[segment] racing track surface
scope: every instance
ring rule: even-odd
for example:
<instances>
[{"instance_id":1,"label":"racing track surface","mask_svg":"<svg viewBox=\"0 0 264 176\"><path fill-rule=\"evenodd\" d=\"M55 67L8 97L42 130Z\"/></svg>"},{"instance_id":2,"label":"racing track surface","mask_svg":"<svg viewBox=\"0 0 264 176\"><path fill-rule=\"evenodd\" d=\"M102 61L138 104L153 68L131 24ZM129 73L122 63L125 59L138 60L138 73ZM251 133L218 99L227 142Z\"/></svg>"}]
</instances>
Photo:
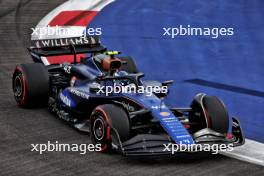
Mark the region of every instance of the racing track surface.
<instances>
[{"instance_id":1,"label":"racing track surface","mask_svg":"<svg viewBox=\"0 0 264 176\"><path fill-rule=\"evenodd\" d=\"M61 143L90 143L89 139L87 135L78 132L56 118L45 109L30 109L26 110L18 108L13 98L11 91L11 79L12 71L16 64L27 62L31 62L25 47L28 43L29 37L30 27L34 27L42 17L56 6L63 2L62 0L50 1L48 2L43 0L25 1L11 0L13 1L1 0L0 5L0 110L0 175L102 175L233 175L264 175L264 171L263 167L224 157L219 155L203 156L199 155L175 158L155 158L151 159L135 158L131 159L122 157L115 154L103 154L92 152L85 155L80 155L77 153L58 153L52 152L41 155L34 152L30 152L30 143L47 143L47 141L58 141Z\"/></svg>"}]
</instances>

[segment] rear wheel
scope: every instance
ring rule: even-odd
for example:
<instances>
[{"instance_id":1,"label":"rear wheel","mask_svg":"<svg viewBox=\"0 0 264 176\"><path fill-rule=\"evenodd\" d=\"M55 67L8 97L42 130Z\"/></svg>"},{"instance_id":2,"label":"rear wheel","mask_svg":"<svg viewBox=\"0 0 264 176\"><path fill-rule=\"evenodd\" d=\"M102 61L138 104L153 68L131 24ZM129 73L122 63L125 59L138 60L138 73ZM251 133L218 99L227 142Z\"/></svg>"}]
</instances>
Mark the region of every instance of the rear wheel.
<instances>
[{"instance_id":1,"label":"rear wheel","mask_svg":"<svg viewBox=\"0 0 264 176\"><path fill-rule=\"evenodd\" d=\"M18 104L19 105L23 107L30 107L42 105L46 104L48 99L49 87L49 77L48 72L43 64L38 63L34 63L32 64L22 64L16 67L14 72L13 75L13 90L15 99Z\"/></svg>"},{"instance_id":2,"label":"rear wheel","mask_svg":"<svg viewBox=\"0 0 264 176\"><path fill-rule=\"evenodd\" d=\"M129 139L130 133L130 125L129 121L128 116L124 109L116 105L110 104L104 104L106 105L101 105L95 108L93 112L92 113L90 120L91 120L91 134L90 134L92 142L96 145L97 144L101 144L101 150L102 152L106 152L110 150L111 148L111 141L113 140L111 136L113 136L111 133L112 129L116 130L120 138L121 142L123 142Z\"/></svg>"}]
</instances>

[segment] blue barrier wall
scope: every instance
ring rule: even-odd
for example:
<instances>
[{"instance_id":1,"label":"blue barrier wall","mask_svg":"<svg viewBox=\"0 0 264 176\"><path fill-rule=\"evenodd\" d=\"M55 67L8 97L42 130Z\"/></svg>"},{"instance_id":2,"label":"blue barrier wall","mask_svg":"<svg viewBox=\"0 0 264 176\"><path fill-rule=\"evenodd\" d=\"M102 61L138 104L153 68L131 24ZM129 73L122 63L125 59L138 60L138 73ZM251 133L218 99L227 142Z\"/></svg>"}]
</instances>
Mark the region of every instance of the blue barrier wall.
<instances>
[{"instance_id":1,"label":"blue barrier wall","mask_svg":"<svg viewBox=\"0 0 264 176\"><path fill-rule=\"evenodd\" d=\"M102 27L103 36L101 41L110 49L119 50L135 59L140 70L145 73L147 79L152 79L163 80L174 79L175 81L167 101L171 104L178 106L185 106L189 105L194 95L199 92L204 92L210 95L215 95L220 97L225 103L229 110L230 115L234 115L239 117L245 132L246 137L264 142L264 81L263 77L264 73L264 36L263 32L264 26L264 1L258 0L247 1L209 0L150 0L118 0L108 6L100 13L96 17L89 27ZM225 36L214 39L207 37L195 36L176 37L173 39L163 36L163 27L177 27L180 25L190 25L194 27L234 27L234 35L229 37Z\"/></svg>"}]
</instances>

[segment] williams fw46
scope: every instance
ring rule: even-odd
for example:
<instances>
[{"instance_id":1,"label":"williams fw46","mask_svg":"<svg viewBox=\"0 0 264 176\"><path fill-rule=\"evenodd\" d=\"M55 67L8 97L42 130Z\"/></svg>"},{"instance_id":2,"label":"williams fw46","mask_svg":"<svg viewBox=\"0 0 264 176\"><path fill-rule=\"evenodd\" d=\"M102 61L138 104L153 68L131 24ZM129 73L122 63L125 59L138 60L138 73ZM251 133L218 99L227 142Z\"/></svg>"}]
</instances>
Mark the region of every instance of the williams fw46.
<instances>
[{"instance_id":1,"label":"williams fw46","mask_svg":"<svg viewBox=\"0 0 264 176\"><path fill-rule=\"evenodd\" d=\"M32 41L32 45L28 49L35 63L17 65L14 71L13 78L13 91L16 102L23 108L30 108L42 106L46 106L60 118L68 122L75 128L81 131L88 132L93 143L100 144L103 152L114 150L126 155L154 155L169 154L171 153L163 148L169 144L232 144L236 146L244 144L243 134L238 120L234 117L230 118L223 102L214 96L209 96L202 93L197 94L191 102L190 107L182 108L167 106L163 100L168 94L168 92L154 92L150 95L143 92L113 92L106 95L106 91L102 91L102 87L117 85L138 88L143 86L148 87L165 87L169 88L173 81L167 81L163 82L143 80L142 78L144 74L139 71L133 59L130 57L119 56L120 52L107 51L105 47L101 45L99 38L91 36L76 38L56 39Z\"/></svg>"}]
</instances>

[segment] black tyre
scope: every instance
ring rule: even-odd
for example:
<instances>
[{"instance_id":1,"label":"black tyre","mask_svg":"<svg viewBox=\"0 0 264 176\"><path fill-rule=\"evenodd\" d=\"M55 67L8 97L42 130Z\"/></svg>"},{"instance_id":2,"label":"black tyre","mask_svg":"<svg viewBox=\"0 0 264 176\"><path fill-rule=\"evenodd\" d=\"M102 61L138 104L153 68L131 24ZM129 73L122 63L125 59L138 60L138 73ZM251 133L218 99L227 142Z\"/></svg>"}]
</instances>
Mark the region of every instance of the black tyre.
<instances>
[{"instance_id":1,"label":"black tyre","mask_svg":"<svg viewBox=\"0 0 264 176\"><path fill-rule=\"evenodd\" d=\"M209 128L210 128L217 132L225 134L228 132L229 124L229 118L228 113L222 101L218 98L214 96L205 96L203 101L206 115L207 117Z\"/></svg>"},{"instance_id":2,"label":"black tyre","mask_svg":"<svg viewBox=\"0 0 264 176\"><path fill-rule=\"evenodd\" d=\"M13 75L13 90L15 99L18 104L19 105L23 107L34 107L43 105L47 104L49 92L49 77L48 72L43 64L39 63L34 63L30 64L22 64L16 67L14 72Z\"/></svg>"},{"instance_id":3,"label":"black tyre","mask_svg":"<svg viewBox=\"0 0 264 176\"><path fill-rule=\"evenodd\" d=\"M138 73L139 71L137 67L135 62L134 61L131 57L127 56L128 57L119 57L121 60L127 62L127 64L124 64L122 65L120 70L125 71L129 73Z\"/></svg>"},{"instance_id":4,"label":"black tyre","mask_svg":"<svg viewBox=\"0 0 264 176\"><path fill-rule=\"evenodd\" d=\"M121 141L126 141L130 136L130 124L127 113L126 112L123 108L116 105L110 104L104 104L106 105L101 105L95 108L93 112L92 113L90 120L91 128L91 134L90 134L92 142L96 145L97 144L101 144L101 150L102 152L106 152L110 150L111 148L111 141L114 139L111 139L111 129L113 129L117 131Z\"/></svg>"}]
</instances>

